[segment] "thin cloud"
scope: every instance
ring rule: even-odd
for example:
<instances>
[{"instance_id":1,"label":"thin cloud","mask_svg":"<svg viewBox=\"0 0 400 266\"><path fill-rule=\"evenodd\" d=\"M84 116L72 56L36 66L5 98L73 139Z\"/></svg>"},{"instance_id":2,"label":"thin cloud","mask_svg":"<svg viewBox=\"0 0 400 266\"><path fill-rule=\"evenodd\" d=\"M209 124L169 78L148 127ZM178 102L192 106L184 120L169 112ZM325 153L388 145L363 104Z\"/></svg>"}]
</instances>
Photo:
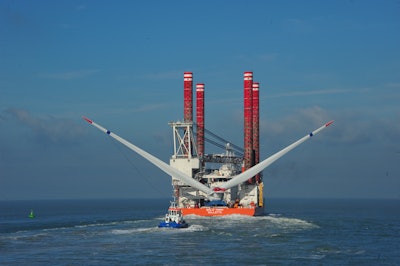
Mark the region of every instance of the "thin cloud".
<instances>
[{"instance_id":1,"label":"thin cloud","mask_svg":"<svg viewBox=\"0 0 400 266\"><path fill-rule=\"evenodd\" d=\"M291 18L283 20L283 25L286 29L291 30L297 33L309 33L313 31L314 30L314 26L312 24L305 20L296 18Z\"/></svg>"},{"instance_id":2,"label":"thin cloud","mask_svg":"<svg viewBox=\"0 0 400 266\"><path fill-rule=\"evenodd\" d=\"M167 103L155 103L153 104L148 104L137 106L133 108L122 108L118 105L111 104L109 105L102 105L102 107L101 111L97 111L96 114L101 116L113 114L111 115L122 115L138 113L143 113L156 111L170 109L172 105ZM91 108L91 109L95 109L97 106L95 103Z\"/></svg>"},{"instance_id":3,"label":"thin cloud","mask_svg":"<svg viewBox=\"0 0 400 266\"><path fill-rule=\"evenodd\" d=\"M60 24L58 25L63 29L71 29L75 27L71 24L65 23Z\"/></svg>"},{"instance_id":4,"label":"thin cloud","mask_svg":"<svg viewBox=\"0 0 400 266\"><path fill-rule=\"evenodd\" d=\"M39 74L40 77L50 79L69 80L84 78L95 74L99 72L99 70L93 69L91 70L82 70L65 72L53 73L45 73Z\"/></svg>"},{"instance_id":5,"label":"thin cloud","mask_svg":"<svg viewBox=\"0 0 400 266\"><path fill-rule=\"evenodd\" d=\"M271 62L275 61L279 58L279 54L277 53L264 53L266 54L261 54L257 57L261 60L259 61L267 62Z\"/></svg>"},{"instance_id":6,"label":"thin cloud","mask_svg":"<svg viewBox=\"0 0 400 266\"><path fill-rule=\"evenodd\" d=\"M385 84L386 87L391 88L400 88L400 83L392 82L393 83L389 83Z\"/></svg>"},{"instance_id":7,"label":"thin cloud","mask_svg":"<svg viewBox=\"0 0 400 266\"><path fill-rule=\"evenodd\" d=\"M398 141L398 137L400 134L400 125L395 121L399 121L399 116L393 118L389 117L380 117L382 118L371 117L367 114L355 111L343 111L338 114L338 120L340 120L340 130L335 131L335 134L331 137L335 142L343 144L358 144L375 143L384 146L399 147Z\"/></svg>"},{"instance_id":8,"label":"thin cloud","mask_svg":"<svg viewBox=\"0 0 400 266\"><path fill-rule=\"evenodd\" d=\"M169 71L167 72L151 73L144 76L148 79L164 80L165 79L177 79L177 77L181 77L183 72L184 71Z\"/></svg>"},{"instance_id":9,"label":"thin cloud","mask_svg":"<svg viewBox=\"0 0 400 266\"><path fill-rule=\"evenodd\" d=\"M149 104L140 106L132 111L135 112L146 112L158 110L163 109L165 109L171 107L167 104L161 103L157 104Z\"/></svg>"},{"instance_id":10,"label":"thin cloud","mask_svg":"<svg viewBox=\"0 0 400 266\"><path fill-rule=\"evenodd\" d=\"M86 6L84 5L78 5L76 8L77 11L82 11L86 9Z\"/></svg>"},{"instance_id":11,"label":"thin cloud","mask_svg":"<svg viewBox=\"0 0 400 266\"><path fill-rule=\"evenodd\" d=\"M325 110L318 106L314 106L314 107L302 109L297 110L296 112L283 118L278 121L260 121L260 130L263 132L268 132L269 135L278 136L285 135L289 133L285 133L290 129L292 134L297 135L304 132L304 128L320 126L324 123L332 120L332 117L327 110ZM306 124L309 127L305 127ZM308 129L314 129L313 127ZM265 138L271 138L270 136Z\"/></svg>"},{"instance_id":12,"label":"thin cloud","mask_svg":"<svg viewBox=\"0 0 400 266\"><path fill-rule=\"evenodd\" d=\"M310 90L296 91L292 91L270 95L266 96L269 98L293 97L301 96L320 95L338 94L349 93L360 92L364 92L369 89L363 88L365 89L357 89L353 90L349 89L330 89Z\"/></svg>"},{"instance_id":13,"label":"thin cloud","mask_svg":"<svg viewBox=\"0 0 400 266\"><path fill-rule=\"evenodd\" d=\"M15 119L26 127L30 128L40 142L49 142L56 143L69 142L67 143L75 142L82 136L86 133L85 129L71 120L63 118L57 118L49 116L47 117L41 117L32 114L26 110L17 108L8 108L4 113L10 117L10 116Z\"/></svg>"},{"instance_id":14,"label":"thin cloud","mask_svg":"<svg viewBox=\"0 0 400 266\"><path fill-rule=\"evenodd\" d=\"M400 124L395 122L400 120L400 115L394 117L372 117L367 113L359 111L346 110L331 112L315 105L314 107L297 110L294 114L287 116L277 121L260 121L260 131L265 133L264 139L277 139L283 136L291 135L296 136L304 132L305 125L309 126L313 129L331 120L336 120L332 129L324 133L332 144L347 145L374 144L392 146L398 146L398 137L400 134Z\"/></svg>"}]
</instances>

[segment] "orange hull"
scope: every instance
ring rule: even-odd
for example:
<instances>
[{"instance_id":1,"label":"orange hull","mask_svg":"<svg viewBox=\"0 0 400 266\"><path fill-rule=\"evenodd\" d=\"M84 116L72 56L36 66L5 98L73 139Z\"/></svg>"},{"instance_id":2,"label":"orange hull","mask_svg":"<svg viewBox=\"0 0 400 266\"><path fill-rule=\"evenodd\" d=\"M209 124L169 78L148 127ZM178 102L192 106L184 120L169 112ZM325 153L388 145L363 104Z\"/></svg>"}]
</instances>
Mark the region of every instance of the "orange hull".
<instances>
[{"instance_id":1,"label":"orange hull","mask_svg":"<svg viewBox=\"0 0 400 266\"><path fill-rule=\"evenodd\" d=\"M259 216L264 214L264 208L260 207L241 207L237 208L219 207L203 207L199 208L181 208L182 213L184 216L188 215L209 216L221 216L236 215L255 216Z\"/></svg>"}]
</instances>

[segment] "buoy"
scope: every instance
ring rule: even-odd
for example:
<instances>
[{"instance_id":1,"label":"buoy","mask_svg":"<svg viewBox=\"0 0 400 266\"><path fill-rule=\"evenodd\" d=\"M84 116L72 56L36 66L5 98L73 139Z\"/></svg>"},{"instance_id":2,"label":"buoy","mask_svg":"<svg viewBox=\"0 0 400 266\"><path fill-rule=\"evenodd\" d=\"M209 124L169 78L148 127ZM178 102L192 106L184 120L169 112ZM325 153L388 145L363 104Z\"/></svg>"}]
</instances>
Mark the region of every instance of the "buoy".
<instances>
[{"instance_id":1,"label":"buoy","mask_svg":"<svg viewBox=\"0 0 400 266\"><path fill-rule=\"evenodd\" d=\"M31 218L35 218L35 216L33 211L32 209L28 217Z\"/></svg>"}]
</instances>

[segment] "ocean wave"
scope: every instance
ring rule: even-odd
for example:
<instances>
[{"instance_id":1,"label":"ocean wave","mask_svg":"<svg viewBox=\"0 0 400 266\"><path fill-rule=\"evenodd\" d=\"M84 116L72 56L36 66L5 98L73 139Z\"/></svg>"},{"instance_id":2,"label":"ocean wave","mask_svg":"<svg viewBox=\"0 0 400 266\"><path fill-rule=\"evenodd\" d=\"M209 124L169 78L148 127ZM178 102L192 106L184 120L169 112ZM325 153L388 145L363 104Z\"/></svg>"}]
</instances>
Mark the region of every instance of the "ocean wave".
<instances>
[{"instance_id":1,"label":"ocean wave","mask_svg":"<svg viewBox=\"0 0 400 266\"><path fill-rule=\"evenodd\" d=\"M130 234L136 234L153 232L174 233L183 233L194 232L205 231L209 230L209 228L205 226L198 224L193 224L188 226L190 227L177 229L171 228L160 228L157 226L148 227L134 228L120 229L116 229L110 230L111 234L119 235Z\"/></svg>"},{"instance_id":2,"label":"ocean wave","mask_svg":"<svg viewBox=\"0 0 400 266\"><path fill-rule=\"evenodd\" d=\"M111 233L114 234L118 235L131 234L141 233L146 232L150 232L156 230L157 227L149 227L145 228L139 228L121 229L115 229L111 230Z\"/></svg>"},{"instance_id":3,"label":"ocean wave","mask_svg":"<svg viewBox=\"0 0 400 266\"><path fill-rule=\"evenodd\" d=\"M204 221L219 221L224 222L225 226L230 224L233 225L244 223L248 224L249 223L255 223L259 224L259 220L264 221L268 224L278 226L284 228L314 229L319 227L318 225L308 221L302 219L289 217L285 217L279 214L270 214L263 216L250 216L238 215L220 216L208 217L192 215L184 216L189 221L193 220Z\"/></svg>"},{"instance_id":4,"label":"ocean wave","mask_svg":"<svg viewBox=\"0 0 400 266\"><path fill-rule=\"evenodd\" d=\"M16 237L21 236L43 234L49 234L67 232L79 230L80 231L87 231L85 230L95 231L99 229L106 228L100 231L105 231L107 227L119 227L140 226L143 224L149 223L150 221L156 221L156 219L148 220L141 219L143 220L129 220L113 221L73 222L68 222L62 223L58 222L50 223L52 222L41 223L30 225L18 226L22 228L17 227L9 229L9 232L5 232L2 236ZM153 223L157 225L157 222Z\"/></svg>"},{"instance_id":5,"label":"ocean wave","mask_svg":"<svg viewBox=\"0 0 400 266\"><path fill-rule=\"evenodd\" d=\"M36 233L26 234L29 231L20 231L20 232L7 235L2 235L0 238L0 240L22 241L41 241L49 237L49 234L41 232Z\"/></svg>"},{"instance_id":6,"label":"ocean wave","mask_svg":"<svg viewBox=\"0 0 400 266\"><path fill-rule=\"evenodd\" d=\"M119 221L101 222L97 222L85 224L83 224L72 226L75 228L82 228L99 227L105 227L112 226L125 225L136 224L146 222L148 222L148 220L126 220L124 221Z\"/></svg>"},{"instance_id":7,"label":"ocean wave","mask_svg":"<svg viewBox=\"0 0 400 266\"><path fill-rule=\"evenodd\" d=\"M308 256L296 256L292 258L298 260L300 259L303 260L320 260L326 258L326 255L324 254L311 254Z\"/></svg>"},{"instance_id":8,"label":"ocean wave","mask_svg":"<svg viewBox=\"0 0 400 266\"><path fill-rule=\"evenodd\" d=\"M195 232L208 231L209 229L208 227L203 225L197 224L193 224L189 225L189 227L184 229L185 231L190 232Z\"/></svg>"},{"instance_id":9,"label":"ocean wave","mask_svg":"<svg viewBox=\"0 0 400 266\"><path fill-rule=\"evenodd\" d=\"M277 214L272 214L266 216L260 217L261 219L266 221L268 224L279 228L291 230L301 230L314 229L321 228L316 224L302 219L289 217L285 217Z\"/></svg>"}]
</instances>

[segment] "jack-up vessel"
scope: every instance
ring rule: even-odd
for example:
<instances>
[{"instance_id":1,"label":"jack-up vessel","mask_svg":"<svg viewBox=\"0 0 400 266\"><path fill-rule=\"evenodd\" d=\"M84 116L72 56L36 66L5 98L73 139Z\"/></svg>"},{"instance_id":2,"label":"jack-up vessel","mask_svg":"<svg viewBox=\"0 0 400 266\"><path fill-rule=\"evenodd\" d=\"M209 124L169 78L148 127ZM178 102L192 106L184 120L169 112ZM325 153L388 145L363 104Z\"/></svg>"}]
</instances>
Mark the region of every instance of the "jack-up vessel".
<instances>
[{"instance_id":1,"label":"jack-up vessel","mask_svg":"<svg viewBox=\"0 0 400 266\"><path fill-rule=\"evenodd\" d=\"M236 156L234 151L237 146L230 143L225 143L225 154L206 154L204 148L204 134L206 130L204 126L204 84L200 83L196 85L197 104L196 109L196 124L193 120L192 113L193 104L192 95L192 72L184 72L184 122L170 122L173 132L174 152L168 164L101 126L87 117L82 117L86 121L135 152L172 177L173 195L177 202L169 210L179 210L183 216L189 215L212 216L239 215L256 216L264 214L264 203L262 171L277 160L333 123L333 121L327 122L320 127L264 160L260 161L258 140L259 136L259 101L258 94L259 84L252 81L252 72L244 72L244 149L236 149L244 153L243 156ZM217 165L221 167L212 169L209 165Z\"/></svg>"}]
</instances>

